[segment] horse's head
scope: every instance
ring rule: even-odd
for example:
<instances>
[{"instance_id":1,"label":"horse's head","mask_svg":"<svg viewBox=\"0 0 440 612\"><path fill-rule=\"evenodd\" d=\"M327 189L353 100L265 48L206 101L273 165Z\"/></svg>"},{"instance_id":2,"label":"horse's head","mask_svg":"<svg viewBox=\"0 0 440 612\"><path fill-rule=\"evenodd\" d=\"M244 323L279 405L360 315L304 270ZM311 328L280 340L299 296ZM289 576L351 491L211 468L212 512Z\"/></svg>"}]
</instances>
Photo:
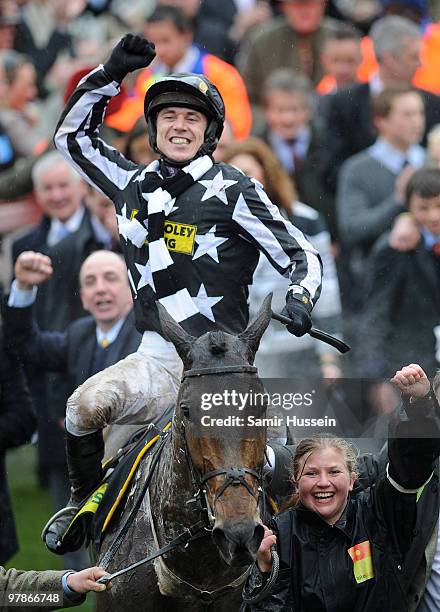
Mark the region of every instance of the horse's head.
<instances>
[{"instance_id":1,"label":"horse's head","mask_svg":"<svg viewBox=\"0 0 440 612\"><path fill-rule=\"evenodd\" d=\"M271 318L271 294L265 300L254 321L238 336L219 331L206 333L198 339L187 333L161 307L160 318L165 335L173 342L184 364L184 370L176 414L176 426L181 428L187 449L189 463L195 483L205 494L209 509L214 516L213 537L221 555L228 564L242 566L253 561L263 536L263 527L259 518L258 505L266 439L266 428L262 420L265 415L267 402L263 387L252 364L261 338Z\"/></svg>"}]
</instances>

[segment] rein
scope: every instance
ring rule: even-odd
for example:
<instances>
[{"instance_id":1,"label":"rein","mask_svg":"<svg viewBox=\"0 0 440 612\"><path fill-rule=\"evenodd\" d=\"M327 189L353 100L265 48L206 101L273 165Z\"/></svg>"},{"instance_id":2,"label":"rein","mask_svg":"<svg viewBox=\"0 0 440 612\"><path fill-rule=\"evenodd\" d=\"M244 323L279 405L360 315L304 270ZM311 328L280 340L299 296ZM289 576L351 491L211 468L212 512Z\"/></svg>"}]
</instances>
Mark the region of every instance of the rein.
<instances>
[{"instance_id":1,"label":"rein","mask_svg":"<svg viewBox=\"0 0 440 612\"><path fill-rule=\"evenodd\" d=\"M138 511L152 478L154 471L166 442L169 436L169 430L167 432L161 435L161 439L152 460L150 469L144 483L140 494L132 510L124 523L121 527L104 556L100 561L100 565L105 569L116 553L120 546Z\"/></svg>"},{"instance_id":2,"label":"rein","mask_svg":"<svg viewBox=\"0 0 440 612\"><path fill-rule=\"evenodd\" d=\"M182 382L187 378L199 376L232 373L240 373L245 372L252 373L256 374L258 371L257 367L250 365L243 365L239 366L220 366L208 368L196 368L187 370L183 372L182 377Z\"/></svg>"},{"instance_id":3,"label":"rein","mask_svg":"<svg viewBox=\"0 0 440 612\"><path fill-rule=\"evenodd\" d=\"M188 449L185 432L185 426L182 419L181 429L184 451L191 477L194 493L193 497L186 502L186 504L199 502L202 519L187 528L169 543L148 556L112 574L104 576L96 582L106 584L113 579L157 558L160 558L161 566L171 578L192 588L204 602L212 602L231 590L242 584L249 572L250 567L240 576L229 584L212 591L202 590L174 575L165 564L162 556L182 545L186 546L192 541L211 532L215 519L208 501L206 483L211 479L218 476L225 476L225 479L215 495L216 502L229 486L244 486L249 493L258 501L264 499L263 488L263 468L258 472L251 468L241 467L219 468L200 475L193 462ZM105 569L116 553L136 515L146 493L149 501L148 489L156 466L169 435L169 431L161 435L162 439L152 459L149 471L139 496L132 510L107 551L100 562L100 566ZM236 366L221 366L209 368L196 368L185 371L182 376L182 382L187 378L199 376L248 372L256 375L258 371L255 366L244 364ZM247 473L258 481L258 491L257 496L245 478ZM151 514L150 502L148 504L151 524L156 543L154 520Z\"/></svg>"}]
</instances>

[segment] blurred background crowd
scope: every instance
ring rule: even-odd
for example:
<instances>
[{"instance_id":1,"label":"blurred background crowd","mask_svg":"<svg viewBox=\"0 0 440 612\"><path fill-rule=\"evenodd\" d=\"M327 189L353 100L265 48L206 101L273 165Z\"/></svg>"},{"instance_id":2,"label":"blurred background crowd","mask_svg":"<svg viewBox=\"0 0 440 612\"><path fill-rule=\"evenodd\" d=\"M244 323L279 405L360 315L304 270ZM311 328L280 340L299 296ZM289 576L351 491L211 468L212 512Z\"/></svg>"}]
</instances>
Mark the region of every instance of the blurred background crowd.
<instances>
[{"instance_id":1,"label":"blurred background crowd","mask_svg":"<svg viewBox=\"0 0 440 612\"><path fill-rule=\"evenodd\" d=\"M53 271L50 280L37 279L31 319L13 322L27 374L38 423L38 472L40 485L51 488L55 508L63 507L68 495L62 424L67 396L83 381L77 372L89 375L135 350L140 340L130 318L130 342L98 361L93 354L86 374L68 351L75 340L83 342L87 359L87 333L94 334L100 320L100 305L84 291L83 263L94 251L119 253L118 231L112 203L86 185L53 149L51 139L63 105L79 80L107 57L116 42L127 30L142 34L155 44L157 56L151 66L125 78L120 95L110 102L102 132L105 140L138 164L155 159L147 140L142 99L154 79L173 72L202 72L216 84L225 99L227 124L215 155L217 160L233 164L262 183L273 203L306 234L322 255L324 266L323 292L314 312L314 325L345 339L353 348L345 358L308 336L293 338L275 321L264 336L258 358L261 376L268 377L378 380L390 377L403 363L418 363L432 376L440 363L440 20L440 0L76 0L0 0L0 284L8 295L12 277L19 276L22 252L33 251L50 255ZM269 291L274 291L274 310L282 310L287 281L261 260L250 293L252 310ZM30 437L32 420L16 435L1 433L11 422L2 403L0 409L0 453ZM390 392L386 385L373 383L365 392L377 411L387 410ZM91 328L70 327L88 312ZM336 390L349 404L351 391L341 386ZM105 262L119 273L120 261L111 257ZM0 560L4 564L17 548L12 545ZM120 302L120 318L127 319L126 301ZM61 362L54 345L67 351ZM92 268L100 258L86 263Z\"/></svg>"}]
</instances>

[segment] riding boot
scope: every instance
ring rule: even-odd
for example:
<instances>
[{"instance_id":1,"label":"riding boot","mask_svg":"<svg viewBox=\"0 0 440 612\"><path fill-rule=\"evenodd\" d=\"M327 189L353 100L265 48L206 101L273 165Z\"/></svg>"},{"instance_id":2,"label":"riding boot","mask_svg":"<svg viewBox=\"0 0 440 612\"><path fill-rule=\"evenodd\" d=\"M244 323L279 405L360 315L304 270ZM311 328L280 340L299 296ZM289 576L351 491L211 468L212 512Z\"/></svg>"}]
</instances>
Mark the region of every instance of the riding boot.
<instances>
[{"instance_id":1,"label":"riding boot","mask_svg":"<svg viewBox=\"0 0 440 612\"><path fill-rule=\"evenodd\" d=\"M104 453L104 443L101 429L90 434L79 436L72 435L66 430L66 448L68 471L71 487L71 496L67 506L55 514L49 521L43 530L42 538L49 550L57 554L65 554L79 549L83 543L86 535L83 520L77 520L66 535L68 528L76 514L81 503L91 494L101 478L101 463Z\"/></svg>"}]
</instances>

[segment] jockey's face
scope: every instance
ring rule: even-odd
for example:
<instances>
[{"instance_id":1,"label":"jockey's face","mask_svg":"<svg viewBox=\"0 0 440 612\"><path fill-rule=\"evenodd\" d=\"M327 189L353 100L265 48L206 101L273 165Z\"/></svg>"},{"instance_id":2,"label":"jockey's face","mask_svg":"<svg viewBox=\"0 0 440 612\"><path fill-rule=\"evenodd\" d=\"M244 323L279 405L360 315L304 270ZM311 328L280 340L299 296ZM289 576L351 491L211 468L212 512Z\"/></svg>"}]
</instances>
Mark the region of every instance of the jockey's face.
<instances>
[{"instance_id":1,"label":"jockey's face","mask_svg":"<svg viewBox=\"0 0 440 612\"><path fill-rule=\"evenodd\" d=\"M156 121L157 137L157 147L162 154L171 161L182 162L188 161L194 158L196 154L204 143L204 137L208 122L205 115L198 111L189 108L173 107L167 107L159 111Z\"/></svg>"}]
</instances>

